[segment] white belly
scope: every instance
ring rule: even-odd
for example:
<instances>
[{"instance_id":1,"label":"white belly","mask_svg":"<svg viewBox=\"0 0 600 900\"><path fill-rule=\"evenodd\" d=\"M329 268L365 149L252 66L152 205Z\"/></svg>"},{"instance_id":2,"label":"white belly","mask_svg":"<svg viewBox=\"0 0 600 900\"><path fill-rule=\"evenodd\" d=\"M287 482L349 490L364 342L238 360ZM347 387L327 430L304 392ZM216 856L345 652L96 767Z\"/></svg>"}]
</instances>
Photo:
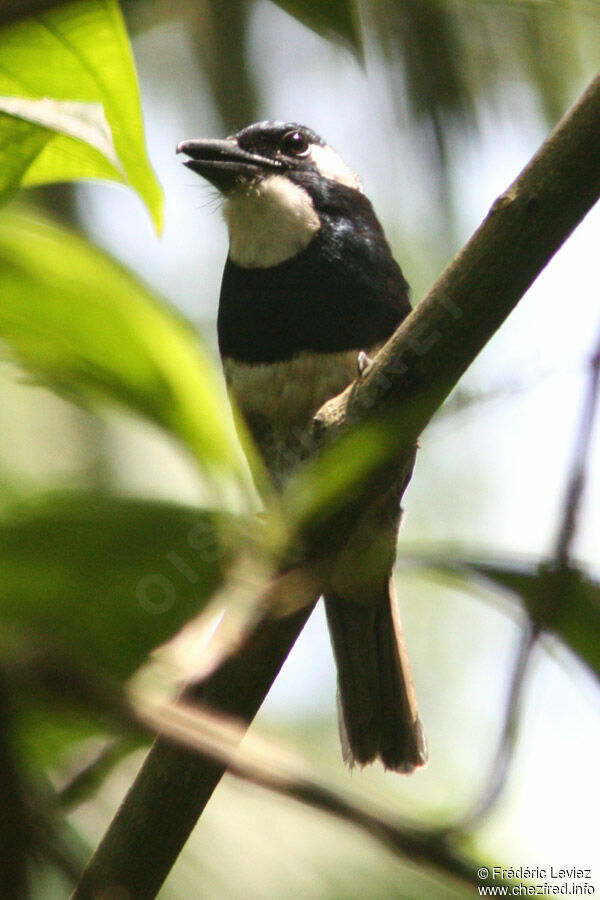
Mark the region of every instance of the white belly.
<instances>
[{"instance_id":1,"label":"white belly","mask_svg":"<svg viewBox=\"0 0 600 900\"><path fill-rule=\"evenodd\" d=\"M302 353L288 361L264 364L240 363L226 357L223 361L225 376L231 396L244 418L276 483L280 484L285 478L307 455L308 433L312 418L325 401L340 393L358 374L356 349L339 353L327 354Z\"/></svg>"}]
</instances>

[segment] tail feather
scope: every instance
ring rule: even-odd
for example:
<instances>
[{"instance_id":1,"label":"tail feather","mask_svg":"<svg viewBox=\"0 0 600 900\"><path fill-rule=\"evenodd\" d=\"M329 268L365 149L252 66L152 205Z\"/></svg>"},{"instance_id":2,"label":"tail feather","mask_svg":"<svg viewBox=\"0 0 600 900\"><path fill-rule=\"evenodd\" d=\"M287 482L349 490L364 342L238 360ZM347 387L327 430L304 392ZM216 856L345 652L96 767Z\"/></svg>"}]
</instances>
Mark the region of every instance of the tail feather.
<instances>
[{"instance_id":1,"label":"tail feather","mask_svg":"<svg viewBox=\"0 0 600 900\"><path fill-rule=\"evenodd\" d=\"M380 602L365 604L347 601L329 592L325 598L325 607L338 673L338 694L340 717L340 730L345 760L351 764L365 765L379 757L386 768L407 773L427 762L426 742L417 712L414 690L391 579L389 588L384 589Z\"/></svg>"}]
</instances>

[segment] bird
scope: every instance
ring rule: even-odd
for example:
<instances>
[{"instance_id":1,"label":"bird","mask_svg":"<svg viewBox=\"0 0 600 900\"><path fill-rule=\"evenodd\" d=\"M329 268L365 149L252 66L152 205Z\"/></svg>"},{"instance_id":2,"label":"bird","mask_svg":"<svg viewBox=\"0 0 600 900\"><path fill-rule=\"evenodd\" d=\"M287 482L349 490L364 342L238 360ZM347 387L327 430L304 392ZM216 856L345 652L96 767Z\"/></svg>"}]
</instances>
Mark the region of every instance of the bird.
<instances>
[{"instance_id":1,"label":"bird","mask_svg":"<svg viewBox=\"0 0 600 900\"><path fill-rule=\"evenodd\" d=\"M177 152L185 155L184 165L217 188L229 237L229 250L223 273L217 319L218 345L229 394L256 444L274 487L280 491L307 456L312 419L323 404L351 384L411 310L408 284L391 251L383 229L357 175L323 139L309 128L295 122L263 121L247 126L225 139L192 139L178 143ZM400 517L400 497L407 477L366 503L332 566L324 593L325 610L338 674L339 727L344 759L351 766L363 766L379 759L385 768L406 774L427 763L427 749L400 623L392 575ZM369 565L359 565L360 556L369 557Z\"/></svg>"}]
</instances>

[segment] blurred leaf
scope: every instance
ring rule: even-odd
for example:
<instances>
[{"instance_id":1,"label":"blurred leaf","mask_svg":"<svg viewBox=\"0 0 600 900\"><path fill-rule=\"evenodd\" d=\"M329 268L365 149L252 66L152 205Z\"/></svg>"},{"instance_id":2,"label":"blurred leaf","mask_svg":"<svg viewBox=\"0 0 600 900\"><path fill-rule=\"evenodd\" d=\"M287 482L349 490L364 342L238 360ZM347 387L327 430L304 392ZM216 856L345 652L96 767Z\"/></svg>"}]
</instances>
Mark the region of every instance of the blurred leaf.
<instances>
[{"instance_id":1,"label":"blurred leaf","mask_svg":"<svg viewBox=\"0 0 600 900\"><path fill-rule=\"evenodd\" d=\"M309 465L295 473L286 488L284 506L289 520L302 532L327 523L329 517L340 509L345 510L353 495L361 490L361 485L383 461L388 455L389 448L383 419L377 422L367 422L343 434L334 442L326 446L311 460Z\"/></svg>"},{"instance_id":2,"label":"blurred leaf","mask_svg":"<svg viewBox=\"0 0 600 900\"><path fill-rule=\"evenodd\" d=\"M328 37L338 37L350 45L358 56L362 56L362 39L358 14L355 0L328 0L327 4L319 0L273 0L277 5L296 18L309 28Z\"/></svg>"},{"instance_id":3,"label":"blurred leaf","mask_svg":"<svg viewBox=\"0 0 600 900\"><path fill-rule=\"evenodd\" d=\"M332 550L340 537L347 533L345 524L338 528L336 522L344 523L352 513L359 511L363 496L377 491L378 482L385 487L389 485L389 475L385 471L391 465L400 479L398 453L405 440L406 429L411 427L406 413L399 417L397 411L378 413L377 417L340 430L329 442L320 446L317 454L295 472L286 485L283 502L290 531L296 530L313 543L316 539L322 547L329 546ZM412 465L412 457L406 463L405 476Z\"/></svg>"},{"instance_id":4,"label":"blurred leaf","mask_svg":"<svg viewBox=\"0 0 600 900\"><path fill-rule=\"evenodd\" d=\"M31 162L40 152L52 136L51 132L39 127L33 127L28 122L0 114L0 202L8 200L18 189Z\"/></svg>"},{"instance_id":5,"label":"blurred leaf","mask_svg":"<svg viewBox=\"0 0 600 900\"><path fill-rule=\"evenodd\" d=\"M116 168L120 168L120 163L113 146L111 132L105 117L102 105L98 103L83 103L76 101L65 101L48 98L37 100L21 97L8 97L0 96L0 111L12 117L39 125L48 130L62 132L86 143L95 148L109 160Z\"/></svg>"},{"instance_id":6,"label":"blurred leaf","mask_svg":"<svg viewBox=\"0 0 600 900\"><path fill-rule=\"evenodd\" d=\"M395 4L382 0L375 4L373 12L382 49L391 63L402 67L404 87L416 119L429 118L433 125L438 142L442 147L445 118L458 119L464 124L473 124L473 88L469 68L465 64L468 41L477 30L477 21L470 20L471 27L468 33L461 23L461 17L451 3L441 3L436 0L404 0Z\"/></svg>"},{"instance_id":7,"label":"blurred leaf","mask_svg":"<svg viewBox=\"0 0 600 900\"><path fill-rule=\"evenodd\" d=\"M134 412L146 416L180 439L202 464L235 473L239 462L231 425L223 418L224 392L188 323L165 305L160 303L128 272L90 244L67 231L30 218L5 214L0 220L0 339L10 347L19 362L48 386L80 402L100 401L121 404Z\"/></svg>"},{"instance_id":8,"label":"blurred leaf","mask_svg":"<svg viewBox=\"0 0 600 900\"><path fill-rule=\"evenodd\" d=\"M591 23L595 25L598 12L597 4L559 0L435 0L373 0L362 7L376 46L388 64L387 73L396 95L396 105L403 128L407 105L416 120L430 127L440 162L445 163L448 146L453 147L453 126L476 128L483 100L495 111L500 103L513 102L513 85L533 90L550 122L554 122L563 111L571 90L582 70L581 32ZM458 140L455 149L462 148L463 142Z\"/></svg>"},{"instance_id":9,"label":"blurred leaf","mask_svg":"<svg viewBox=\"0 0 600 900\"><path fill-rule=\"evenodd\" d=\"M600 12L598 5L577 2L569 4L568 0L550 0L537 0L537 6L529 0L531 6L527 12L521 33L515 42L514 50L521 53L523 74L537 90L543 112L549 122L556 122L563 113L568 97L565 87L576 82L582 68L581 51L577 52L581 44L576 25L593 24L591 19L587 24L581 14L597 17ZM524 7L526 0L519 0ZM600 33L596 21L596 33Z\"/></svg>"},{"instance_id":10,"label":"blurred leaf","mask_svg":"<svg viewBox=\"0 0 600 900\"><path fill-rule=\"evenodd\" d=\"M116 677L127 677L141 664L151 650L165 641L204 605L220 582L232 550L215 523L215 517L206 511L181 506L82 494L51 498L35 505L18 507L0 523L0 634L4 645L17 633L25 635L43 650L54 647L86 665L97 667Z\"/></svg>"},{"instance_id":11,"label":"blurred leaf","mask_svg":"<svg viewBox=\"0 0 600 900\"><path fill-rule=\"evenodd\" d=\"M525 561L518 559L483 559L471 558L460 555L409 554L403 552L402 557L423 566L464 578L481 577L498 588L509 591L519 596L532 619L544 630L554 634L600 677L600 583L588 578L584 572L577 568L557 568L544 561Z\"/></svg>"},{"instance_id":12,"label":"blurred leaf","mask_svg":"<svg viewBox=\"0 0 600 900\"><path fill-rule=\"evenodd\" d=\"M502 564L494 561L484 562L462 559L461 564L466 568L484 577L498 586L515 592L520 596L534 621L544 629L555 634L583 661L600 677L600 583L590 580L581 570L574 568L558 568L542 563L528 566L519 561Z\"/></svg>"},{"instance_id":13,"label":"blurred leaf","mask_svg":"<svg viewBox=\"0 0 600 900\"><path fill-rule=\"evenodd\" d=\"M24 185L91 177L117 180L134 188L149 209L158 231L162 221L162 194L146 155L138 86L131 49L117 0L74 0L5 27L0 33L2 65L0 71L0 171L6 168L10 175L0 179L0 199L7 199L21 181Z\"/></svg>"},{"instance_id":14,"label":"blurred leaf","mask_svg":"<svg viewBox=\"0 0 600 900\"><path fill-rule=\"evenodd\" d=\"M247 38L249 23L254 13L253 4L243 0L205 0L205 2L186 9L186 28L189 42L195 58L209 83L213 101L218 111L222 122L228 128L237 129L242 123L256 121L259 112L258 91L256 83L257 70Z\"/></svg>"},{"instance_id":15,"label":"blurred leaf","mask_svg":"<svg viewBox=\"0 0 600 900\"><path fill-rule=\"evenodd\" d=\"M90 772L87 778L83 770L90 751L90 744L95 744L99 741L115 740L114 735L120 729L115 717L116 707L110 708L90 703L87 698L80 698L78 702L56 691L51 692L27 673L25 680L20 676L13 678L12 687L18 707L18 715L15 722L19 757L31 772L39 772L52 769L57 775L60 789L66 784L68 788L63 805L79 802L86 790L86 784L94 782L94 773ZM126 754L140 742L131 730L127 730L126 739L117 742ZM72 797L69 784L71 780L77 782L77 775L81 771L82 783L74 784ZM99 781L111 769L108 764L97 773ZM98 677L98 669L93 674Z\"/></svg>"},{"instance_id":16,"label":"blurred leaf","mask_svg":"<svg viewBox=\"0 0 600 900\"><path fill-rule=\"evenodd\" d=\"M74 807L93 796L104 779L112 770L132 749L132 744L128 741L109 739L93 739L78 746L77 761L77 766L72 765L67 773L61 772L62 779L57 791L57 802L63 810Z\"/></svg>"}]
</instances>

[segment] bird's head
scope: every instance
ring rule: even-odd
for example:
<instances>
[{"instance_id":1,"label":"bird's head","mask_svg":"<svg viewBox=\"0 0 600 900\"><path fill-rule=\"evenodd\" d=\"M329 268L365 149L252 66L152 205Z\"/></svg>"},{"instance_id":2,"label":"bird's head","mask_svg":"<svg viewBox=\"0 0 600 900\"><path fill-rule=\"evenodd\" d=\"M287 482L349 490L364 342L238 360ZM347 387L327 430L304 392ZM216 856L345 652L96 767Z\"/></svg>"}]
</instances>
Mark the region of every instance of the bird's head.
<instances>
[{"instance_id":1,"label":"bird's head","mask_svg":"<svg viewBox=\"0 0 600 900\"><path fill-rule=\"evenodd\" d=\"M215 186L224 198L224 214L229 230L231 260L244 268L268 268L286 261L304 250L322 228L324 207L331 201L332 193L342 193L351 203L353 195L362 197L362 188L358 178L333 149L309 128L293 123L266 121L246 127L225 140L189 140L178 144L177 151L186 155L185 165Z\"/></svg>"}]
</instances>

